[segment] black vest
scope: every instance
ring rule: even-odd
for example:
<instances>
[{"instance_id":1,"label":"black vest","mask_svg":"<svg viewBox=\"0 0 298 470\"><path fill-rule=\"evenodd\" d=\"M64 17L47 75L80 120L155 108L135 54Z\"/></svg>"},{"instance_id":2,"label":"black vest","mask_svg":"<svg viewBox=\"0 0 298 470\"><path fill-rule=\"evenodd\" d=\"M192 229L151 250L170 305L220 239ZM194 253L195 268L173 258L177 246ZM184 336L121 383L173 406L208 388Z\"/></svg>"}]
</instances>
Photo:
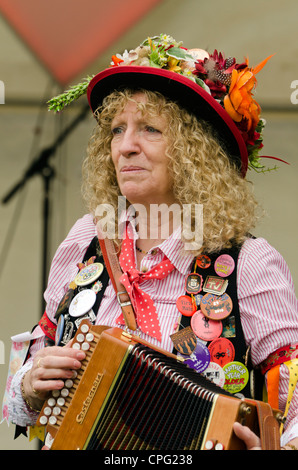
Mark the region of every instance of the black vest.
<instances>
[{"instance_id":1,"label":"black vest","mask_svg":"<svg viewBox=\"0 0 298 470\"><path fill-rule=\"evenodd\" d=\"M261 399L262 396L263 384L262 376L258 370L254 370L251 363L249 351L246 344L242 327L241 322L237 290L237 273L238 259L240 248L235 248L227 249L215 254L207 255L211 262L209 267L204 267L196 266L196 273L202 276L204 289L204 285L209 276L228 282L225 292L231 299L233 306L232 311L228 317L222 320L223 330L219 338L226 338L233 344L235 355L232 362L233 366L241 368L240 364L243 364L248 371L249 377L248 381L245 387L235 395L243 395L247 398ZM215 261L223 254L232 257L236 266L230 275L224 278L219 277L215 270ZM185 328L190 325L190 317L182 315L180 328ZM231 366L231 375L236 377L238 373L237 369L233 375L233 369ZM191 272L194 272L195 262L194 261ZM205 345L210 347L212 340ZM204 290L198 295L205 295ZM227 363L225 368L229 367Z\"/></svg>"}]
</instances>

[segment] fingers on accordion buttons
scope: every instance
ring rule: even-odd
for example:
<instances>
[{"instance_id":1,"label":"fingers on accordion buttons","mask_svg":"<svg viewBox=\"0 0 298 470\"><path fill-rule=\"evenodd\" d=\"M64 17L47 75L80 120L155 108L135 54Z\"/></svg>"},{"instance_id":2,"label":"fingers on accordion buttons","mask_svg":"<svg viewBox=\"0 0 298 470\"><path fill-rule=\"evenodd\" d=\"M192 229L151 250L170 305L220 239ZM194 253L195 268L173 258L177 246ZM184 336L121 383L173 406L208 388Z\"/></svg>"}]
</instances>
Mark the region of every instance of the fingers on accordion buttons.
<instances>
[{"instance_id":1,"label":"fingers on accordion buttons","mask_svg":"<svg viewBox=\"0 0 298 470\"><path fill-rule=\"evenodd\" d=\"M53 425L57 424L57 417L61 414L63 405L64 406L66 402L65 399L70 395L70 390L74 385L74 381L78 375L77 371L73 371L73 379L66 379L64 383L64 387L60 390L52 390L52 396L47 400L46 405L43 409L40 417L39 418L39 423L42 425L52 424ZM90 344L94 340L94 336L92 332L90 332L90 328L88 324L82 323L76 336L72 348L86 351L90 349Z\"/></svg>"}]
</instances>

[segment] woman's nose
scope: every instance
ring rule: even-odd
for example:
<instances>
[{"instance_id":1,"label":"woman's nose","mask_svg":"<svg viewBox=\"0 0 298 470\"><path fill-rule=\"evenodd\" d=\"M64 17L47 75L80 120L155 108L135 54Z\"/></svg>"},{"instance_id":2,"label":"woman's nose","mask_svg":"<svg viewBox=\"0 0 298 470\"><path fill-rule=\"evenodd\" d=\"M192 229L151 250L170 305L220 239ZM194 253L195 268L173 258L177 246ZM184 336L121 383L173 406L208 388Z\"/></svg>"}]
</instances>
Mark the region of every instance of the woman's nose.
<instances>
[{"instance_id":1,"label":"woman's nose","mask_svg":"<svg viewBox=\"0 0 298 470\"><path fill-rule=\"evenodd\" d=\"M140 148L138 136L135 130L131 129L126 129L122 136L119 148L120 153L124 156L127 157L137 154L140 152Z\"/></svg>"}]
</instances>

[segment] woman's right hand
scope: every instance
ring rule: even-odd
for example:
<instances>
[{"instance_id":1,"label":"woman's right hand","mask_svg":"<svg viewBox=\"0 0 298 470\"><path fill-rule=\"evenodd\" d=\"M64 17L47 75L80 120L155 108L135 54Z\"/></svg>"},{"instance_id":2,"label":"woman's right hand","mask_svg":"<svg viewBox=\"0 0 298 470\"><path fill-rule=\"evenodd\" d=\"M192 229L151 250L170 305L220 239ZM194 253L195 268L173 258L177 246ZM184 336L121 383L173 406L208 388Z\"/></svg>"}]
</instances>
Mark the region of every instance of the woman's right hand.
<instances>
[{"instance_id":1,"label":"woman's right hand","mask_svg":"<svg viewBox=\"0 0 298 470\"><path fill-rule=\"evenodd\" d=\"M74 377L74 371L78 370L81 366L81 362L85 357L85 352L73 349L68 345L64 347L56 346L44 348L37 352L34 358L31 370L26 373L23 382L23 389L24 397L33 409L41 409L44 401L51 390L59 390L63 388L65 379Z\"/></svg>"}]
</instances>

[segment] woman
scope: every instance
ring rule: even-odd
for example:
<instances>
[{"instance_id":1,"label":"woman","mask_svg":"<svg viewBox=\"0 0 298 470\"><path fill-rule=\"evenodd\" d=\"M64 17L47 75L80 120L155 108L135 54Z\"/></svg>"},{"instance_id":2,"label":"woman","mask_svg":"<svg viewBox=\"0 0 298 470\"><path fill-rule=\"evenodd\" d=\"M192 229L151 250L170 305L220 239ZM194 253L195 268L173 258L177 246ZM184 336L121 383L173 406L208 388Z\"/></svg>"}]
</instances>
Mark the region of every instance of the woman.
<instances>
[{"instance_id":1,"label":"woman","mask_svg":"<svg viewBox=\"0 0 298 470\"><path fill-rule=\"evenodd\" d=\"M84 164L84 196L90 213L77 222L57 251L53 261L46 293L47 311L35 331L36 339L31 346L29 358L13 379L10 396L10 413L12 421L22 426L32 424L50 390L63 388L63 379L72 377L85 355L67 346L75 330L71 312L72 304L61 300L66 293L77 294L76 276L98 256L96 241L98 228L115 241L123 274L121 280L130 296L135 311L138 333L152 344L171 352L180 348L178 332L190 326L196 339L195 354L206 332L191 319L203 314L205 321L220 327L220 332L215 334L216 344L229 344L224 354L233 353L228 362L212 357L221 374L226 373L224 385L231 393L250 394L248 378L253 368L262 367L266 373L273 353L298 341L297 304L290 274L282 257L263 239L256 239L249 234L257 221L257 207L250 185L245 179L247 167L262 168L257 154L262 145L260 109L250 93L260 66L253 69L215 52L212 56L201 50L186 51L170 37L150 38L134 51L113 57L113 66L92 78L87 91L89 102L98 122ZM86 289L96 289L100 299L87 314L94 323L125 328L125 323L111 281L103 275ZM295 389L281 442L288 450L298 443L295 412L296 393ZM274 364L279 370L279 407L286 408L289 373L286 365ZM257 437L248 430L236 424L235 431L246 443L249 449L260 445ZM244 372L237 386L229 384L228 366L240 364ZM220 301L226 314L219 318L215 305ZM44 335L57 345L44 349ZM252 366L242 360L249 350ZM214 342L206 341L210 355L214 349ZM149 316L144 310L143 299L149 307ZM124 202L124 211L119 211L119 201ZM208 363L202 372L208 371Z\"/></svg>"}]
</instances>

